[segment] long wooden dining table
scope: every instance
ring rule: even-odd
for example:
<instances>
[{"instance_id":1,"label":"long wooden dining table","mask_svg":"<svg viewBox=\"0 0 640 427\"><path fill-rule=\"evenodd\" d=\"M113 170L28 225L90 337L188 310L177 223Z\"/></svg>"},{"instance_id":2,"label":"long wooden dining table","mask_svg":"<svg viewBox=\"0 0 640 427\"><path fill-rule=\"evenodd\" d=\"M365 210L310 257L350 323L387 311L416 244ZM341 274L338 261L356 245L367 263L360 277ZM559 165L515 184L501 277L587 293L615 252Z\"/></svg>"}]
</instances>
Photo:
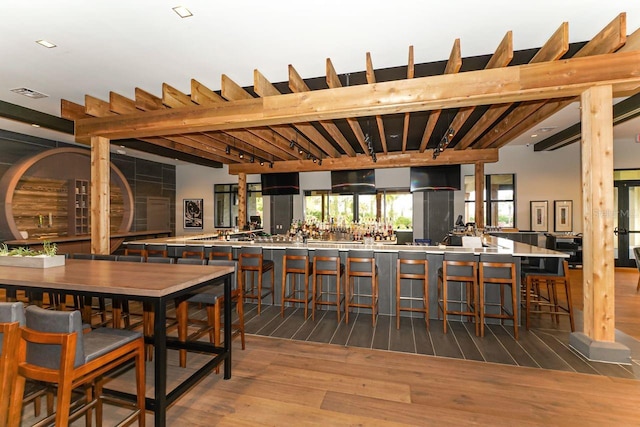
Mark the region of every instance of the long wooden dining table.
<instances>
[{"instance_id":1,"label":"long wooden dining table","mask_svg":"<svg viewBox=\"0 0 640 427\"><path fill-rule=\"evenodd\" d=\"M234 268L229 266L211 266L168 264L155 264L68 259L64 266L45 268L27 268L0 266L0 287L10 291L24 290L28 292L59 292L87 297L124 297L150 304L154 310L154 335L145 339L154 345L154 398L146 398L146 408L154 412L154 422L156 426L166 426L166 411L169 405L190 389L199 380L213 371L219 363L224 362L224 379L231 379L231 328L224 328L224 344L221 348L202 341L181 342L176 338L167 336L167 305L176 298L196 292L203 287L211 285L224 285L225 300L230 301ZM167 391L167 350L181 348L216 355L172 390ZM226 325L231 325L231 304L225 304L223 317ZM135 399L134 395L129 393L113 392L121 397Z\"/></svg>"}]
</instances>

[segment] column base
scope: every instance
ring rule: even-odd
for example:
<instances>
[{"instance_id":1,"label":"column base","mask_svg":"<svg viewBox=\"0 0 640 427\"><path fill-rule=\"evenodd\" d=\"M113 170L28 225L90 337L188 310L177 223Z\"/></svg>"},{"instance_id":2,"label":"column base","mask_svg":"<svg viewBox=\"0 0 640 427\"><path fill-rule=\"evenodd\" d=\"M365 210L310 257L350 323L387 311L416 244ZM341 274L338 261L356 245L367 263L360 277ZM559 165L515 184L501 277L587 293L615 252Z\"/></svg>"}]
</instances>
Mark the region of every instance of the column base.
<instances>
[{"instance_id":1,"label":"column base","mask_svg":"<svg viewBox=\"0 0 640 427\"><path fill-rule=\"evenodd\" d=\"M591 361L596 361L623 364L631 364L631 353L629 348L619 343L615 342L596 341L581 332L575 332L570 334L569 341L570 346Z\"/></svg>"}]
</instances>

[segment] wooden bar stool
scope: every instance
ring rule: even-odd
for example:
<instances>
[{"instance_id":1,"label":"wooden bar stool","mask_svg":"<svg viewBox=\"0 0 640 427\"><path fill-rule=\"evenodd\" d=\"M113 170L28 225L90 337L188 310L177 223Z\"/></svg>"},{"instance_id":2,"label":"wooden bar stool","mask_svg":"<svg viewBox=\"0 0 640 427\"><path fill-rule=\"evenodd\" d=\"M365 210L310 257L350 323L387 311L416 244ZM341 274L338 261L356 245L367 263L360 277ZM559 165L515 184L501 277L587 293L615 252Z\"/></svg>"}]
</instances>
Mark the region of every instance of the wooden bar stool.
<instances>
[{"instance_id":1,"label":"wooden bar stool","mask_svg":"<svg viewBox=\"0 0 640 427\"><path fill-rule=\"evenodd\" d=\"M287 248L283 257L282 278L281 311L281 317L284 317L285 302L304 304L304 317L307 318L308 314L308 304L311 299L309 293L309 279L314 267L309 262L308 249ZM297 287L301 284L302 288Z\"/></svg>"},{"instance_id":2,"label":"wooden bar stool","mask_svg":"<svg viewBox=\"0 0 640 427\"><path fill-rule=\"evenodd\" d=\"M342 290L344 286L343 282L344 278L345 266L341 262L338 249L316 249L314 253L312 268L312 320L315 320L315 315L316 307L320 305L332 305L336 307L337 317L338 322L340 322L341 314L341 304L343 299ZM323 288L323 277L335 277L336 283L334 291L329 288Z\"/></svg>"},{"instance_id":3,"label":"wooden bar stool","mask_svg":"<svg viewBox=\"0 0 640 427\"><path fill-rule=\"evenodd\" d=\"M213 246L205 249L205 257L210 260L233 260L233 246Z\"/></svg>"},{"instance_id":4,"label":"wooden bar stool","mask_svg":"<svg viewBox=\"0 0 640 427\"><path fill-rule=\"evenodd\" d=\"M403 251L399 251L396 266L396 328L399 329L400 325L400 317L401 311L418 312L424 313L425 317L426 329L429 330L429 306L428 285L429 281L428 276L428 263L425 252ZM422 295L415 295L413 291L418 289L411 286L412 281L422 281ZM409 291L403 294L402 288L403 278L409 286ZM402 307L401 301L408 301L410 305ZM422 307L414 306L414 302L418 304L422 304Z\"/></svg>"},{"instance_id":5,"label":"wooden bar stool","mask_svg":"<svg viewBox=\"0 0 640 427\"><path fill-rule=\"evenodd\" d=\"M522 279L525 283L524 293L525 317L526 317L525 324L527 331L529 328L530 314L534 313L545 313L550 314L552 319L559 324L559 315L565 315L569 316L571 332L575 332L575 328L571 294L568 262L562 258L558 258L548 257L543 259L543 266L539 271L525 272ZM564 306L558 296L558 287L563 287L564 291ZM547 288L547 296L546 298L541 295L541 291L544 284ZM536 310L531 308L536 306ZM543 310L546 307L548 311Z\"/></svg>"},{"instance_id":6,"label":"wooden bar stool","mask_svg":"<svg viewBox=\"0 0 640 427\"><path fill-rule=\"evenodd\" d=\"M484 318L495 318L500 319L503 325L505 319L511 319L513 322L515 340L518 340L518 319L517 284L516 265L511 255L491 254L482 253L480 256L479 269L479 298L480 320L480 336L484 336L485 325ZM487 303L485 292L489 286L486 285L497 285L499 288L499 295L500 299L499 303ZM505 287L509 288L511 297L510 310L505 303ZM498 307L498 313L486 313L487 306L494 306Z\"/></svg>"},{"instance_id":7,"label":"wooden bar stool","mask_svg":"<svg viewBox=\"0 0 640 427\"><path fill-rule=\"evenodd\" d=\"M182 250L180 256L182 258L188 258L205 259L205 250L204 246L200 245L186 245Z\"/></svg>"},{"instance_id":8,"label":"wooden bar stool","mask_svg":"<svg viewBox=\"0 0 640 427\"><path fill-rule=\"evenodd\" d=\"M124 255L137 255L142 256L146 259L147 255L147 252L144 243L135 243L131 242L133 243L127 243L126 246Z\"/></svg>"},{"instance_id":9,"label":"wooden bar stool","mask_svg":"<svg viewBox=\"0 0 640 427\"><path fill-rule=\"evenodd\" d=\"M457 253L445 252L442 268L438 270L438 284L437 293L438 297L439 319L441 312L443 317L443 331L447 334L447 316L450 314L473 318L475 323L475 333L479 336L479 317L477 289L478 285L478 277L477 275L478 265L476 257L473 253ZM449 285L452 281L465 284L465 289L460 288L460 299L449 300ZM455 304L459 306L459 310L453 310L449 309L449 304Z\"/></svg>"},{"instance_id":10,"label":"wooden bar stool","mask_svg":"<svg viewBox=\"0 0 640 427\"><path fill-rule=\"evenodd\" d=\"M378 270L374 256L374 252L370 250L349 250L347 258L346 269L347 285L345 289L345 323L348 323L349 317L350 307L363 308L371 309L372 315L372 325L375 327L378 303ZM363 279L369 279L371 292L367 293L360 292L359 289L364 286ZM356 290L355 278L358 278L358 291ZM368 302L361 302L362 299L370 301Z\"/></svg>"},{"instance_id":11,"label":"wooden bar stool","mask_svg":"<svg viewBox=\"0 0 640 427\"><path fill-rule=\"evenodd\" d=\"M240 252L239 261L239 269L240 273L238 279L241 288L245 299L250 299L257 300L257 308L258 314L261 314L261 309L262 299L266 297L270 294L272 299L272 305L274 302L274 264L273 260L264 259L262 247L242 247ZM263 274L270 271L271 281L271 287L263 286ZM251 280L247 282L246 277L247 273L251 273ZM258 279L256 284L254 278L254 273L257 273Z\"/></svg>"},{"instance_id":12,"label":"wooden bar stool","mask_svg":"<svg viewBox=\"0 0 640 427\"><path fill-rule=\"evenodd\" d=\"M145 246L146 254L146 258L153 257L168 257L168 246L165 244L148 244Z\"/></svg>"}]
</instances>

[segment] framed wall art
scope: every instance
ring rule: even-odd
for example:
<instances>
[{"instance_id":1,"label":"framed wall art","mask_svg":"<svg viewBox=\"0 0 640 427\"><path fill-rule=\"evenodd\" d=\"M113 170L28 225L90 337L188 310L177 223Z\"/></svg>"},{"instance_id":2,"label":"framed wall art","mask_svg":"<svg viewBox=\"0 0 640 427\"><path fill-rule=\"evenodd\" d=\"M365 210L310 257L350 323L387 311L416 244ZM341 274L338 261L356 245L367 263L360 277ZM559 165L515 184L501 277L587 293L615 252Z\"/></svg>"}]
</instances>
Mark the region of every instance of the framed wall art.
<instances>
[{"instance_id":1,"label":"framed wall art","mask_svg":"<svg viewBox=\"0 0 640 427\"><path fill-rule=\"evenodd\" d=\"M554 200L554 217L555 221L554 232L572 232L572 200Z\"/></svg>"},{"instance_id":2,"label":"framed wall art","mask_svg":"<svg viewBox=\"0 0 640 427\"><path fill-rule=\"evenodd\" d=\"M548 201L544 200L545 201L530 201L530 212L531 224L530 226L532 231L541 232L548 232Z\"/></svg>"},{"instance_id":3,"label":"framed wall art","mask_svg":"<svg viewBox=\"0 0 640 427\"><path fill-rule=\"evenodd\" d=\"M183 199L184 210L183 214L184 220L184 229L203 229L203 199Z\"/></svg>"}]
</instances>

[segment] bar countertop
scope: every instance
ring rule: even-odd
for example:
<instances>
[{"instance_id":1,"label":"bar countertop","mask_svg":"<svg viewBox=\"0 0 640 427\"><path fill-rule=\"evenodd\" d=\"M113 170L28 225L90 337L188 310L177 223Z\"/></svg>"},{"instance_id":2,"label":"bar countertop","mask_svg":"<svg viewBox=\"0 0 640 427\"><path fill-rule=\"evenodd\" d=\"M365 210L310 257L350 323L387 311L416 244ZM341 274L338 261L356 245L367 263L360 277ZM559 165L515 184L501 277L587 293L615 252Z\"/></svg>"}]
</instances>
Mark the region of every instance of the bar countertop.
<instances>
[{"instance_id":1,"label":"bar countertop","mask_svg":"<svg viewBox=\"0 0 640 427\"><path fill-rule=\"evenodd\" d=\"M448 252L472 252L476 254L487 253L509 254L520 257L568 257L569 254L489 235L482 235L483 248L465 248L458 246L443 246L401 245L377 243L372 244L354 243L334 241L301 243L293 240L285 240L277 237L263 238L258 237L250 239L250 233L246 238L251 240L218 240L215 234L203 234L198 235L182 236L163 238L136 240L135 243L160 244L166 244L170 246L191 245L214 246L230 246L238 248L245 246L259 246L272 249L301 248L308 248L309 250L334 248L343 251L351 249L366 249L378 252L421 251L428 253L441 254Z\"/></svg>"}]
</instances>

